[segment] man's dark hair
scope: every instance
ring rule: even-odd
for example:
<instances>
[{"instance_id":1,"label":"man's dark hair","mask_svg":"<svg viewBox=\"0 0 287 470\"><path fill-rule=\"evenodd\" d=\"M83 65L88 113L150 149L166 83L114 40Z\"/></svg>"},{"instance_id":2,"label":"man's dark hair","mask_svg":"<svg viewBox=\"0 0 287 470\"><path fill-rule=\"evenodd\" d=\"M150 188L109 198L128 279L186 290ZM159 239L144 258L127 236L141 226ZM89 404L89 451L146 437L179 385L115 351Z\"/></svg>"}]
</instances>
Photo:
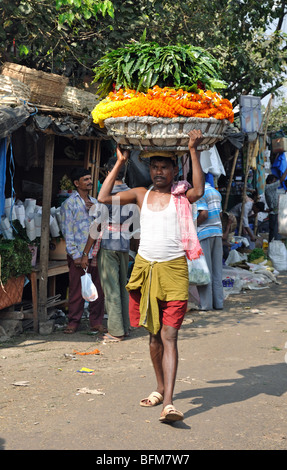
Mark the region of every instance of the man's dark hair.
<instances>
[{"instance_id":1,"label":"man's dark hair","mask_svg":"<svg viewBox=\"0 0 287 470\"><path fill-rule=\"evenodd\" d=\"M90 175L90 171L84 168L78 167L80 168L75 167L71 172L71 179L74 184L75 179L76 180L78 180L82 177L88 175Z\"/></svg>"},{"instance_id":2,"label":"man's dark hair","mask_svg":"<svg viewBox=\"0 0 287 470\"><path fill-rule=\"evenodd\" d=\"M271 174L269 174L266 179L266 184L270 184L276 181L277 179L277 177L275 175Z\"/></svg>"},{"instance_id":3,"label":"man's dark hair","mask_svg":"<svg viewBox=\"0 0 287 470\"><path fill-rule=\"evenodd\" d=\"M108 172L112 170L115 165L117 161L117 157L110 157L108 161L105 166L105 167ZM117 176L118 181L119 180L121 180L124 178L125 174L125 171L126 169L124 165L119 172Z\"/></svg>"},{"instance_id":4,"label":"man's dark hair","mask_svg":"<svg viewBox=\"0 0 287 470\"><path fill-rule=\"evenodd\" d=\"M262 202L257 202L253 204L253 208L257 208L258 212L263 212L265 207L265 204Z\"/></svg>"}]
</instances>

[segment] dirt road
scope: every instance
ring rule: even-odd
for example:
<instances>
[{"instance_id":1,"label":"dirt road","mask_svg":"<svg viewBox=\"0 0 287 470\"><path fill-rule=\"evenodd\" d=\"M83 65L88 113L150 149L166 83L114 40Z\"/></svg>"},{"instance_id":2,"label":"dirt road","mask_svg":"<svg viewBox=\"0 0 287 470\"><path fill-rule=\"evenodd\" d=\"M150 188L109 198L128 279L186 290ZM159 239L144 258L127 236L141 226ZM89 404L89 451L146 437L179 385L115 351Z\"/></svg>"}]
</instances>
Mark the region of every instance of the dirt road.
<instances>
[{"instance_id":1,"label":"dirt road","mask_svg":"<svg viewBox=\"0 0 287 470\"><path fill-rule=\"evenodd\" d=\"M287 449L286 401L287 397L287 321L286 295L287 273L279 275L280 285L273 284L268 288L230 296L223 311L202 313L192 310L186 317L179 338L179 364L175 394L175 404L185 415L184 421L171 425L159 423L160 407L146 408L139 407L139 401L154 389L155 381L149 355L147 334L143 329L133 330L130 338L120 343L103 343L84 328L74 335L64 335L60 330L49 336L26 333L1 345L0 354L1 395L0 402L0 447L5 450L143 450L178 451L235 449ZM79 355L74 352L93 352L97 348L100 354Z\"/></svg>"}]
</instances>

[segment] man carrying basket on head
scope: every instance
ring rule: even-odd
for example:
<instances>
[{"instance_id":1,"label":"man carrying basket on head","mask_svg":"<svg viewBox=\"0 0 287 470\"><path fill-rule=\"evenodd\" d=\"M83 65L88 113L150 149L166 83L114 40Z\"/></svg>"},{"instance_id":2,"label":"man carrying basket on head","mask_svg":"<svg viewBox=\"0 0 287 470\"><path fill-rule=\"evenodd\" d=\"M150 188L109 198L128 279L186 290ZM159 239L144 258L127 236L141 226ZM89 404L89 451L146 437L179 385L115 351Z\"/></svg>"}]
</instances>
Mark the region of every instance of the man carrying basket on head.
<instances>
[{"instance_id":1,"label":"man carrying basket on head","mask_svg":"<svg viewBox=\"0 0 287 470\"><path fill-rule=\"evenodd\" d=\"M156 391L140 402L141 406L152 406L162 403L163 409L159 419L163 422L171 422L183 419L183 414L173 406L173 394L178 363L177 338L187 307L189 282L186 256L197 258L202 252L192 220L191 204L198 200L204 194L204 177L200 164L200 155L196 148L204 138L200 130L194 130L189 133L189 148L192 165L192 187L186 186L184 181L174 185L174 178L178 173L176 158L171 158L158 154L150 159L150 173L153 185L149 190L143 187L133 188L113 196L111 194L118 173L128 159L128 152L117 149L117 162L105 180L98 196L98 202L111 205L115 196L120 204L137 204L141 212L140 220L141 226L140 244L131 276L126 287L130 294L129 311L131 326L145 326L150 334L150 353L157 381Z\"/></svg>"}]
</instances>

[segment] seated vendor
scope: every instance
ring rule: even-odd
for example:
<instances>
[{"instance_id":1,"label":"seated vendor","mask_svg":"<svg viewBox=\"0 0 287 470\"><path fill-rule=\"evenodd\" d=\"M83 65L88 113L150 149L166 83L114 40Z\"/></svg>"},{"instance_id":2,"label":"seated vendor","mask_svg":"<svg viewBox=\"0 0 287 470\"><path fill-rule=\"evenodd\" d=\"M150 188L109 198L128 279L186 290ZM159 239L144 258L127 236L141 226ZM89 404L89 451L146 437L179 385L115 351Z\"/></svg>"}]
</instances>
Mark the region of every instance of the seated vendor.
<instances>
[{"instance_id":1,"label":"seated vendor","mask_svg":"<svg viewBox=\"0 0 287 470\"><path fill-rule=\"evenodd\" d=\"M260 212L264 211L264 202L255 202L252 200L248 200L245 202L242 221L242 234L251 241L254 242L256 241L256 236L253 232L249 225L249 217L254 214L255 215ZM238 226L240 221L242 209L242 203L237 204L237 205L230 209L230 213L236 217Z\"/></svg>"}]
</instances>

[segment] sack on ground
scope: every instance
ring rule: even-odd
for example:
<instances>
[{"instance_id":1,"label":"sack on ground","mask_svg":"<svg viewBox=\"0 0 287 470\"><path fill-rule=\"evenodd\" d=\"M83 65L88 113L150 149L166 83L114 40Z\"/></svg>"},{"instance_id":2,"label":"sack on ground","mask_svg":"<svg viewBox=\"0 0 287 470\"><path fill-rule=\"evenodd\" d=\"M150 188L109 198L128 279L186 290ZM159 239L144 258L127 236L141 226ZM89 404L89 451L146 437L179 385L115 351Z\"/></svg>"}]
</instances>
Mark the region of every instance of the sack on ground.
<instances>
[{"instance_id":1,"label":"sack on ground","mask_svg":"<svg viewBox=\"0 0 287 470\"><path fill-rule=\"evenodd\" d=\"M82 296L86 301L91 302L97 300L98 296L97 288L96 287L92 281L90 273L85 272L85 273L81 278L81 288Z\"/></svg>"},{"instance_id":2,"label":"sack on ground","mask_svg":"<svg viewBox=\"0 0 287 470\"><path fill-rule=\"evenodd\" d=\"M205 285L209 284L211 279L210 276L209 270L206 261L205 256L202 254L199 258L191 260L187 259L188 264L189 282L190 284L197 285Z\"/></svg>"},{"instance_id":3,"label":"sack on ground","mask_svg":"<svg viewBox=\"0 0 287 470\"><path fill-rule=\"evenodd\" d=\"M278 271L283 271L287 270L287 251L285 246L283 242L279 240L274 240L269 243L268 250L268 255L270 259L272 262L274 268Z\"/></svg>"}]
</instances>

